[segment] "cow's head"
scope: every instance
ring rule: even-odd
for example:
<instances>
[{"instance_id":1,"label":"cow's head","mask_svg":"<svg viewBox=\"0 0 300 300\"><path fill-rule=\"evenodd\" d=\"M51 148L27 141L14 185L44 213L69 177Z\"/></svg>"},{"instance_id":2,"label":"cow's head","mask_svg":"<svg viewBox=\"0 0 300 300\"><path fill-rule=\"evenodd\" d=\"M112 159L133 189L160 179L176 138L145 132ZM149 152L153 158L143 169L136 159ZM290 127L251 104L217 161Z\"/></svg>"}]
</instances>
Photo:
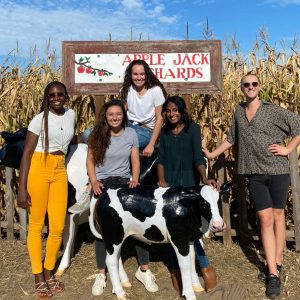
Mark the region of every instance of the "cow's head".
<instances>
[{"instance_id":1,"label":"cow's head","mask_svg":"<svg viewBox=\"0 0 300 300\"><path fill-rule=\"evenodd\" d=\"M188 188L182 187L175 187L169 189L164 193L163 198L164 200L163 215L166 221L167 227L172 240L182 255L187 255L189 252L189 242L198 239L207 231L211 216L210 204L200 195L201 187L195 187Z\"/></svg>"}]
</instances>

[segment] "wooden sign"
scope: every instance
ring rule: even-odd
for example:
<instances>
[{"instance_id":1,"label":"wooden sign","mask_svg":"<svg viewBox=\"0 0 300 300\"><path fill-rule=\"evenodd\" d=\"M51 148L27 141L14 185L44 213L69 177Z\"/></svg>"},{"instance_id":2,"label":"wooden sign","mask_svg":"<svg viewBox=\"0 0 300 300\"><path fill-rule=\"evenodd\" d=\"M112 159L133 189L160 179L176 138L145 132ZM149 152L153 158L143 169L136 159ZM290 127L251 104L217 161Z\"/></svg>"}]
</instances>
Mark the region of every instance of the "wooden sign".
<instances>
[{"instance_id":1,"label":"wooden sign","mask_svg":"<svg viewBox=\"0 0 300 300\"><path fill-rule=\"evenodd\" d=\"M169 94L174 93L190 94L195 93L220 93L222 90L222 68L221 43L219 40L199 41L188 41L151 41L129 42L117 42L107 41L95 42L91 41L85 42L63 42L62 47L62 64L63 82L65 83L70 94L83 95L96 95L115 94L119 92L123 82L126 67L135 59L141 59L146 61L157 77L163 84Z\"/></svg>"}]
</instances>

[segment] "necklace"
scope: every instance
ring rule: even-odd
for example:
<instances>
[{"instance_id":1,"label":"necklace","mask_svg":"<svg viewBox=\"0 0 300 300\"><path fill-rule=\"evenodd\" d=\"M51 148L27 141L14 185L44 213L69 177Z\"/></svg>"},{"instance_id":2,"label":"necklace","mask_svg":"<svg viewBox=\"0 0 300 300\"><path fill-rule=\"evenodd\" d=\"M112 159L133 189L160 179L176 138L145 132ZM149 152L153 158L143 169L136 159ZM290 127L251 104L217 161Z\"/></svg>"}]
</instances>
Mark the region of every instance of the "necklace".
<instances>
[{"instance_id":1,"label":"necklace","mask_svg":"<svg viewBox=\"0 0 300 300\"><path fill-rule=\"evenodd\" d=\"M173 129L172 128L172 133L174 137L176 137L180 134L184 127L184 124L181 124L177 126Z\"/></svg>"},{"instance_id":2,"label":"necklace","mask_svg":"<svg viewBox=\"0 0 300 300\"><path fill-rule=\"evenodd\" d=\"M63 149L64 143L64 116L62 116L61 121L61 149Z\"/></svg>"}]
</instances>

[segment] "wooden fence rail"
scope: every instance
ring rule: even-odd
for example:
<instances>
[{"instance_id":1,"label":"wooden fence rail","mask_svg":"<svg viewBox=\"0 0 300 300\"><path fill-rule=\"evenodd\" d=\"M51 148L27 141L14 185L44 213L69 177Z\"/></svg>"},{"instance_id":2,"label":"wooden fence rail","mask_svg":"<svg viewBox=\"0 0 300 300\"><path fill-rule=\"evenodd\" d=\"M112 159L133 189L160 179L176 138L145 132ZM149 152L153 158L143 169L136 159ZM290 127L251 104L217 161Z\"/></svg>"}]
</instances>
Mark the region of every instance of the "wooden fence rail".
<instances>
[{"instance_id":1,"label":"wooden fence rail","mask_svg":"<svg viewBox=\"0 0 300 300\"><path fill-rule=\"evenodd\" d=\"M290 159L291 181L292 192L293 204L293 217L294 221L295 235L296 251L300 251L300 190L299 169L299 160L297 151L293 151L290 155L289 159Z\"/></svg>"},{"instance_id":2,"label":"wooden fence rail","mask_svg":"<svg viewBox=\"0 0 300 300\"><path fill-rule=\"evenodd\" d=\"M7 168L6 166L5 170L6 190L6 203L7 223L7 239L11 240L14 239L14 206L13 191L12 187L13 183L13 173L15 171L11 168Z\"/></svg>"},{"instance_id":3,"label":"wooden fence rail","mask_svg":"<svg viewBox=\"0 0 300 300\"><path fill-rule=\"evenodd\" d=\"M5 197L7 221L0 221L0 237L1 235L1 229L4 228L6 229L6 236L9 241L15 239L14 235L15 231L19 232L20 240L26 240L27 230L27 212L25 209L19 208L18 211L19 218L19 222L14 222L15 208L14 202L15 202L13 191L14 178L14 174L15 170L11 168L6 167L5 170L6 193Z\"/></svg>"},{"instance_id":4,"label":"wooden fence rail","mask_svg":"<svg viewBox=\"0 0 300 300\"><path fill-rule=\"evenodd\" d=\"M230 204L230 198L228 194L223 195L221 199L222 207L222 212L224 220L227 226L223 233L217 235L223 235L223 242L226 246L230 247L232 243L232 237L239 235L242 243L247 242L250 236L257 236L259 235L257 231L249 230L248 218L247 214L246 191L245 193L246 180L245 176L237 176L237 197L239 212L239 228L235 229L231 229ZM0 237L1 235L1 228L5 228L7 239L14 239L14 232L19 231L20 240L26 240L27 226L27 214L25 209L19 209L19 222L14 224L14 198L12 186L13 186L13 174L14 170L10 168L5 168L6 190L6 204L7 222L0 222ZM294 230L287 230L287 239L294 239L296 251L300 251L300 188L299 165L299 161L297 152L293 151L290 156L291 184L292 192L293 208ZM224 156L220 156L217 163L221 166L218 170L218 177L221 184L227 180L226 175L226 164Z\"/></svg>"}]
</instances>

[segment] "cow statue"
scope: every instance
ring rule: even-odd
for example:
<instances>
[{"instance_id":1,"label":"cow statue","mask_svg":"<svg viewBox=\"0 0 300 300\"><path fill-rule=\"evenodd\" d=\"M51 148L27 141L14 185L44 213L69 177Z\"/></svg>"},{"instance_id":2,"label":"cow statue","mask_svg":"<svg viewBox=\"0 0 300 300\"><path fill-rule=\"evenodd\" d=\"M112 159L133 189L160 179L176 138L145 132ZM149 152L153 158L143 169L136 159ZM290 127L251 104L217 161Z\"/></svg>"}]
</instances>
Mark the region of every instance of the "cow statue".
<instances>
[{"instance_id":1,"label":"cow statue","mask_svg":"<svg viewBox=\"0 0 300 300\"><path fill-rule=\"evenodd\" d=\"M120 250L123 243L128 236L132 236L137 239L149 244L156 243L171 243L176 253L181 273L183 286L182 294L189 300L196 298L193 288L201 286L195 267L195 257L193 241L200 238L207 230L207 224L211 223L211 227L217 227L224 223L219 213L217 203L219 199L219 193L210 186L199 186L187 188L180 187L168 188L160 188L153 186L141 185L133 189L127 187L108 187L99 198L92 197L90 208L89 224L92 232L96 237L105 240L107 251L106 261L114 292L119 299L126 299L126 295L120 282L128 280L120 259Z\"/></svg>"}]
</instances>

